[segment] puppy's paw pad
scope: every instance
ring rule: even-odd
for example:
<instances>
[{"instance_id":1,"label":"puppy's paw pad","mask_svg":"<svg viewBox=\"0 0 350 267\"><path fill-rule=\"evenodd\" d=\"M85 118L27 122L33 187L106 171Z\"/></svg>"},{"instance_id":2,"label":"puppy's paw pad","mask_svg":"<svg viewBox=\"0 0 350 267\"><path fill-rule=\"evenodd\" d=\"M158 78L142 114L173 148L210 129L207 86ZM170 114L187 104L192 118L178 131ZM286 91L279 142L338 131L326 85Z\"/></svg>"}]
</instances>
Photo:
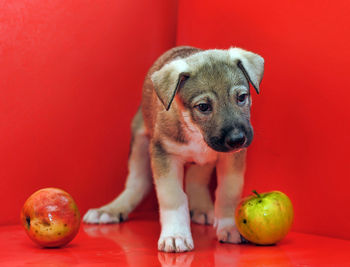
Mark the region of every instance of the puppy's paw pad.
<instances>
[{"instance_id":1,"label":"puppy's paw pad","mask_svg":"<svg viewBox=\"0 0 350 267\"><path fill-rule=\"evenodd\" d=\"M191 219L194 223L196 223L206 225L212 225L214 222L214 211L212 210L206 211L202 211L195 209L194 209L190 211Z\"/></svg>"},{"instance_id":2,"label":"puppy's paw pad","mask_svg":"<svg viewBox=\"0 0 350 267\"><path fill-rule=\"evenodd\" d=\"M158 242L158 249L159 251L170 252L181 252L190 251L194 249L193 241L191 237L173 236L170 236L166 237L161 237Z\"/></svg>"},{"instance_id":3,"label":"puppy's paw pad","mask_svg":"<svg viewBox=\"0 0 350 267\"><path fill-rule=\"evenodd\" d=\"M228 243L237 244L242 243L242 239L241 236L236 227L231 227L229 228L224 228L220 230L217 231L217 236L218 240L222 243Z\"/></svg>"},{"instance_id":4,"label":"puppy's paw pad","mask_svg":"<svg viewBox=\"0 0 350 267\"><path fill-rule=\"evenodd\" d=\"M99 209L91 209L84 215L83 220L85 223L96 224L104 224L119 223L125 220L126 216L121 213L113 213L109 212Z\"/></svg>"}]
</instances>

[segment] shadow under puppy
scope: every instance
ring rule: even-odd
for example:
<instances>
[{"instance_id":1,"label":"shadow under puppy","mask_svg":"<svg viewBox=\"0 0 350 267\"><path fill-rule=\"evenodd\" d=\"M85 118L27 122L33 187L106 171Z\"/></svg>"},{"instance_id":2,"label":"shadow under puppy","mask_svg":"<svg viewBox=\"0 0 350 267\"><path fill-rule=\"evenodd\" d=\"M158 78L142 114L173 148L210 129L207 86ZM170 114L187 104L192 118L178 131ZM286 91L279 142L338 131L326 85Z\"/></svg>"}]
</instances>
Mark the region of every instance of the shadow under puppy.
<instances>
[{"instance_id":1,"label":"shadow under puppy","mask_svg":"<svg viewBox=\"0 0 350 267\"><path fill-rule=\"evenodd\" d=\"M246 149L252 141L253 131L250 120L251 97L249 87L250 82L258 93L264 70L264 61L261 56L238 48L231 48L227 50L201 50L196 48L183 46L173 48L162 55L153 65L146 76L143 88L143 95L141 107L133 119L131 152L128 165L129 171L124 191L112 202L100 208L88 210L83 219L86 223L118 223L124 221L128 215L140 202L149 191L152 185L152 175L156 190L160 210L161 232L157 249L167 252L179 252L188 251L194 248L190 227L190 211L193 222L204 224L214 224L219 242L238 243L242 240L235 226L234 212L240 198L244 178ZM216 166L218 184L215 195L215 204L213 204L208 188L210 177ZM183 178L185 180L186 194L183 189Z\"/></svg>"}]
</instances>

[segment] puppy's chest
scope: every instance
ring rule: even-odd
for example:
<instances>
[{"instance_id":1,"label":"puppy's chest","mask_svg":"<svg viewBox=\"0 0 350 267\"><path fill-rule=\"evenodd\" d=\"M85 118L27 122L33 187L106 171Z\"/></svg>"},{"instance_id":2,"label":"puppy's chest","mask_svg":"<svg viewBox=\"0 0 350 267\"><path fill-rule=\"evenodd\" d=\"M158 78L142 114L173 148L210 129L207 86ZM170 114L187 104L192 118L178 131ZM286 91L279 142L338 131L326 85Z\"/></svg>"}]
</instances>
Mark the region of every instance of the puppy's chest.
<instances>
[{"instance_id":1,"label":"puppy's chest","mask_svg":"<svg viewBox=\"0 0 350 267\"><path fill-rule=\"evenodd\" d=\"M209 148L203 140L192 139L185 144L174 142L170 140L165 140L164 144L167 151L178 156L179 156L187 162L193 162L197 164L202 165L207 163L216 161L217 157L217 152Z\"/></svg>"}]
</instances>

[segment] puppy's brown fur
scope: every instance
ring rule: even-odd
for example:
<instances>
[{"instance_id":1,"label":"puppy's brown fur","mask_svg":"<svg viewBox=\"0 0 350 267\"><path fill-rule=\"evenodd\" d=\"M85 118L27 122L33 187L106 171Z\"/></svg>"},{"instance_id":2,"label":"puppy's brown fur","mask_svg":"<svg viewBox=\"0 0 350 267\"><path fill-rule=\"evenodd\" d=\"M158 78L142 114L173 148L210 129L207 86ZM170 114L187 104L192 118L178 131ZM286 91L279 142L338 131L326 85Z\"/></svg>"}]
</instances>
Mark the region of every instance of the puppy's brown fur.
<instances>
[{"instance_id":1,"label":"puppy's brown fur","mask_svg":"<svg viewBox=\"0 0 350 267\"><path fill-rule=\"evenodd\" d=\"M250 122L250 112L251 100L249 86L249 81L258 93L265 63L261 57L253 53L237 48L226 50L202 50L191 47L175 47L164 54L153 64L144 81L142 104L132 123L133 137L129 162L129 174L125 189L119 197L109 204L98 209L90 210L84 217L84 222L95 223L109 223L123 221L149 190L151 183L151 174L153 174L159 204L162 229L157 249L168 252L179 252L193 249L193 242L190 230L188 203L189 204L193 222L216 225L218 239L223 242L236 243L240 242L240 236L235 226L233 211L239 199L243 184L246 148L252 142L253 132ZM216 192L215 210L207 187L212 171L216 166L218 185ZM187 197L182 188L184 173L184 165L193 162L185 174Z\"/></svg>"}]
</instances>

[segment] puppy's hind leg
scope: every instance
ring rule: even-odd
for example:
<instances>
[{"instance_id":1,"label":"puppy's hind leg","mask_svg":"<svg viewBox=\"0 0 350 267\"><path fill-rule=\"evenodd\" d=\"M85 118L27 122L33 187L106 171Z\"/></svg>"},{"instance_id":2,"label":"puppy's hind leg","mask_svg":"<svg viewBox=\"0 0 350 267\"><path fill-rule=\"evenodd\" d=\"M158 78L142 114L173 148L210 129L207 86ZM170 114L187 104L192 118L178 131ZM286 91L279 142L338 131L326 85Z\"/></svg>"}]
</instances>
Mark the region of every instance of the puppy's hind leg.
<instances>
[{"instance_id":1,"label":"puppy's hind leg","mask_svg":"<svg viewBox=\"0 0 350 267\"><path fill-rule=\"evenodd\" d=\"M128 214L139 204L144 197L149 192L152 185L152 180L149 155L149 139L145 132L141 112L139 111L136 115L133 121L133 140L131 146L131 151L128 164L129 173L126 181L125 188L121 194L118 197L108 204L97 209L90 209L83 218L83 222L99 224L107 223L119 223L127 219Z\"/></svg>"},{"instance_id":2,"label":"puppy's hind leg","mask_svg":"<svg viewBox=\"0 0 350 267\"><path fill-rule=\"evenodd\" d=\"M214 164L210 163L203 166L193 164L193 165L188 166L185 177L186 191L187 195L188 193L190 212L191 216L191 220L196 223L209 225L214 223L214 206L210 194L208 187L212 173L214 168Z\"/></svg>"}]
</instances>

